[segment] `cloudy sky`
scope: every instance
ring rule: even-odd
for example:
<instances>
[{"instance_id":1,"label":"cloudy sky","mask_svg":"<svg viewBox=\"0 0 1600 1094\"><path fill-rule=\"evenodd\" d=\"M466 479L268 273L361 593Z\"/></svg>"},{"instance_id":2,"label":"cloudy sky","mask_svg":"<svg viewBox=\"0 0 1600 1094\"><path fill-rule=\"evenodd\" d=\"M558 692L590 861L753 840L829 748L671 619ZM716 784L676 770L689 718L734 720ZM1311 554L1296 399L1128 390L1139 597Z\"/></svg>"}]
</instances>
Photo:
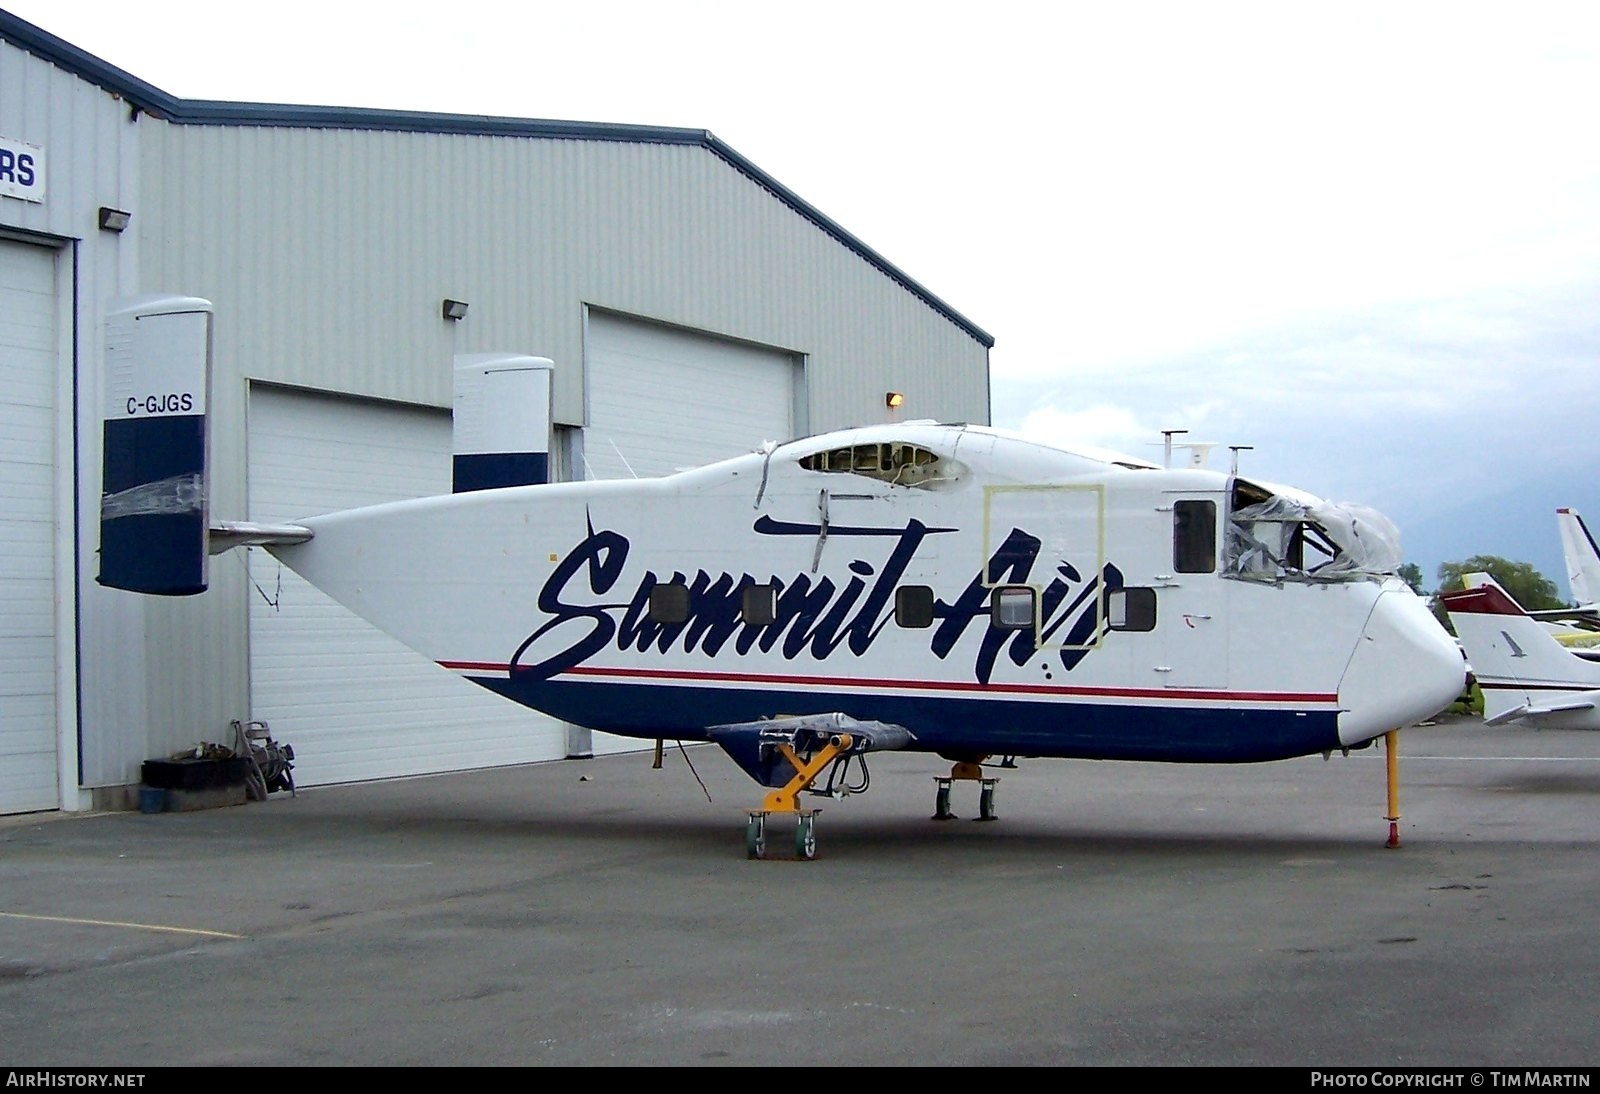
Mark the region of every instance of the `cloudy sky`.
<instances>
[{"instance_id":1,"label":"cloudy sky","mask_svg":"<svg viewBox=\"0 0 1600 1094\"><path fill-rule=\"evenodd\" d=\"M802 6L698 0L353 4L291 0L253 6L175 0L153 7L85 0L0 0L8 10L171 93L188 98L325 104L708 128L993 335L994 424L1154 456L1162 428L1189 429L1192 439L1253 447L1241 455L1245 472L1386 511L1431 586L1438 563L1487 552L1534 564L1566 592L1553 509L1570 505L1600 524L1600 3L1470 3L970 3L813 0Z\"/></svg>"}]
</instances>

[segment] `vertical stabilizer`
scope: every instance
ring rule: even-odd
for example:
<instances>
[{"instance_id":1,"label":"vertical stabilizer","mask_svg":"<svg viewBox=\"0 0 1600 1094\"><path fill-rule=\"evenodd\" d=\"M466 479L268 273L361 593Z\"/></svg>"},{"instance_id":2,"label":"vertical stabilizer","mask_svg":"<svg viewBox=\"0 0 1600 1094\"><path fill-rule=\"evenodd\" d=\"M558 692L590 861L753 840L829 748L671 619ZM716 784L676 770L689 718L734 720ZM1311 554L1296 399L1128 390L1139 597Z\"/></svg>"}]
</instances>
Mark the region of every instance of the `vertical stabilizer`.
<instances>
[{"instance_id":1,"label":"vertical stabilizer","mask_svg":"<svg viewBox=\"0 0 1600 1094\"><path fill-rule=\"evenodd\" d=\"M457 355L454 375L453 492L462 492L549 482L549 445L551 429L551 359L511 354Z\"/></svg>"},{"instance_id":2,"label":"vertical stabilizer","mask_svg":"<svg viewBox=\"0 0 1600 1094\"><path fill-rule=\"evenodd\" d=\"M1600 550L1580 515L1570 508L1558 508L1557 513L1570 593L1580 607L1590 607L1600 603Z\"/></svg>"},{"instance_id":3,"label":"vertical stabilizer","mask_svg":"<svg viewBox=\"0 0 1600 1094\"><path fill-rule=\"evenodd\" d=\"M212 305L206 300L177 296L145 296L115 302L106 321L99 580L100 585L158 595L190 595L205 591L208 578L208 489L206 468Z\"/></svg>"}]
</instances>

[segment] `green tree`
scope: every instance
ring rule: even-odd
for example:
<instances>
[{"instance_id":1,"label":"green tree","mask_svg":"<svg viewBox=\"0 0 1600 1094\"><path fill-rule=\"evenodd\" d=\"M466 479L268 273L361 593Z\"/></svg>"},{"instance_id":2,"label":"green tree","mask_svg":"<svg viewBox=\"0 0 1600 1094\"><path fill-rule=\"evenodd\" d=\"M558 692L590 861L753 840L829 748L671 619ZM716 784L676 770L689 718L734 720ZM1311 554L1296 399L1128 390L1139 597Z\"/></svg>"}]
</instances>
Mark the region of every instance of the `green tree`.
<instances>
[{"instance_id":1,"label":"green tree","mask_svg":"<svg viewBox=\"0 0 1600 1094\"><path fill-rule=\"evenodd\" d=\"M1437 592L1455 591L1464 587L1463 575L1476 572L1487 572L1524 609L1531 612L1564 608L1571 606L1561 599L1554 584L1528 563L1511 561L1497 556L1477 555L1460 562L1447 562L1439 565ZM1435 615L1448 626L1447 616L1435 594L1432 605Z\"/></svg>"},{"instance_id":2,"label":"green tree","mask_svg":"<svg viewBox=\"0 0 1600 1094\"><path fill-rule=\"evenodd\" d=\"M1413 591L1419 595L1424 595L1424 590L1422 584L1423 577L1419 566L1414 563L1408 562L1401 565L1397 571L1397 575L1409 585Z\"/></svg>"}]
</instances>

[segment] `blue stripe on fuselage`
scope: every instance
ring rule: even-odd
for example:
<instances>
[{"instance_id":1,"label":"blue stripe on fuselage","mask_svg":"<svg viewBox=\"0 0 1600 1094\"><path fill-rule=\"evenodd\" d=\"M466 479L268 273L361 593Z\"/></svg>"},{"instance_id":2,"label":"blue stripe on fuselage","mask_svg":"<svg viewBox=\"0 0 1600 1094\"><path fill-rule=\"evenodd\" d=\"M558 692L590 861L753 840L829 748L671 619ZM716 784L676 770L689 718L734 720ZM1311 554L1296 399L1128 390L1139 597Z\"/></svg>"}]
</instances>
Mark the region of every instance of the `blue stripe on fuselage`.
<instances>
[{"instance_id":1,"label":"blue stripe on fuselage","mask_svg":"<svg viewBox=\"0 0 1600 1094\"><path fill-rule=\"evenodd\" d=\"M777 716L840 712L861 720L876 720L903 726L915 734L914 751L1070 758L1224 763L1276 760L1339 748L1336 710L1250 709L1223 705L1165 706L892 694L820 692L780 688L740 689L636 683L520 679L472 675L468 679L514 701L587 728L633 737L706 740L705 728Z\"/></svg>"}]
</instances>

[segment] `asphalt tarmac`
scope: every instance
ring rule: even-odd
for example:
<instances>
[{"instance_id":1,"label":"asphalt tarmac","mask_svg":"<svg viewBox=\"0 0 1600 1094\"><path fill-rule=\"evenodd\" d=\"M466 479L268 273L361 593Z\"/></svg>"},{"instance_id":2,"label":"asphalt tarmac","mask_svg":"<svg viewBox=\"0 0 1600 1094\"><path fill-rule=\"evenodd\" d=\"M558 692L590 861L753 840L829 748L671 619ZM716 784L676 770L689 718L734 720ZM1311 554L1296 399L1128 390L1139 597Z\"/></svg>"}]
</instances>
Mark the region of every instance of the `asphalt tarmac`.
<instances>
[{"instance_id":1,"label":"asphalt tarmac","mask_svg":"<svg viewBox=\"0 0 1600 1094\"><path fill-rule=\"evenodd\" d=\"M1214 767L1040 760L998 772L997 820L978 822L977 787L957 784L954 821L931 820L941 760L897 753L872 759L870 792L822 804L815 861L746 858L743 824L761 793L715 748L669 749L659 771L647 753L275 794L268 802L185 813L28 816L0 819L0 1067L401 1065L784 1066L1185 1065L1590 1067L1600 1055L1600 733L1483 726L1460 719L1400 734L1400 847L1389 848L1383 748L1260 765Z\"/></svg>"}]
</instances>

